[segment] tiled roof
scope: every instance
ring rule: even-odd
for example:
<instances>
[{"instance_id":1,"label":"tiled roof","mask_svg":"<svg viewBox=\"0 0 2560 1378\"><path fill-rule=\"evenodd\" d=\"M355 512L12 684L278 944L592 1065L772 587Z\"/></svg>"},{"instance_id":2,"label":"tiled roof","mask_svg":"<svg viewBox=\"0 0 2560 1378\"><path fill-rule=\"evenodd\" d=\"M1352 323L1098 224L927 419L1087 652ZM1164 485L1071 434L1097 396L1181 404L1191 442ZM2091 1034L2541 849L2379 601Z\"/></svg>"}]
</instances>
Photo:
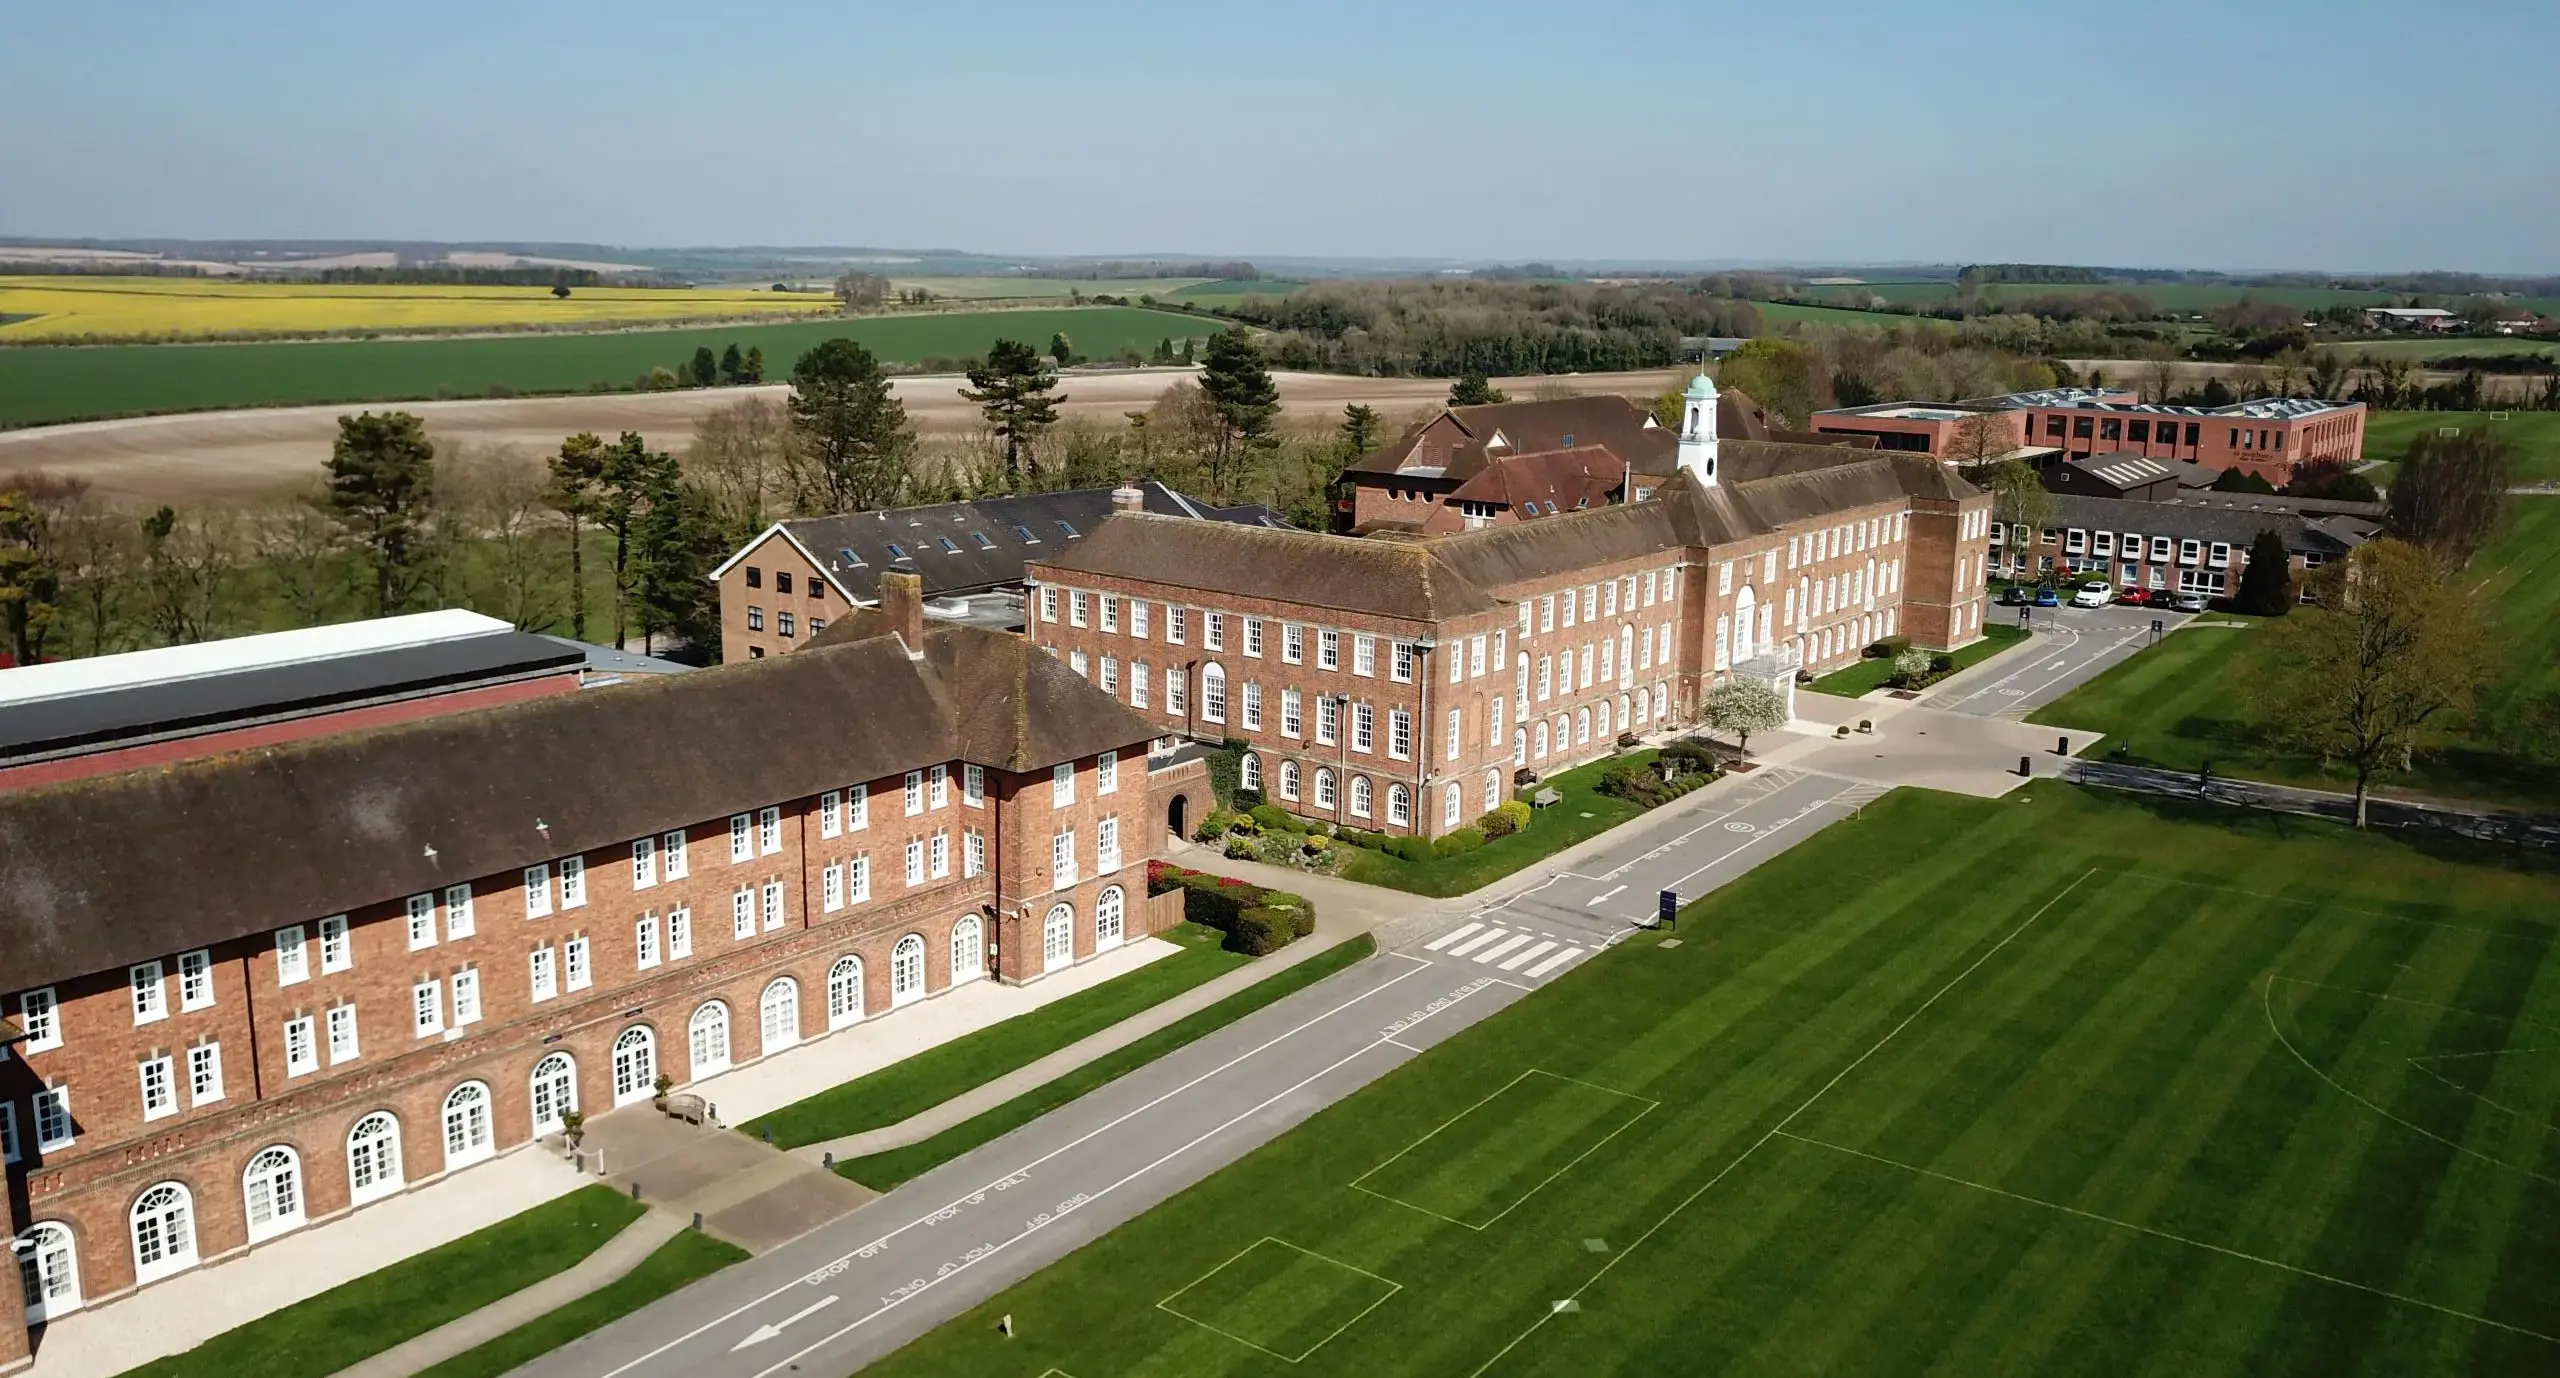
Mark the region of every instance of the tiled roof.
<instances>
[{"instance_id":1,"label":"tiled roof","mask_svg":"<svg viewBox=\"0 0 2560 1378\"><path fill-rule=\"evenodd\" d=\"M1625 462L1607 448L1596 444L1563 450L1498 457L1448 495L1446 501L1491 503L1516 509L1527 515L1549 515L1603 505L1622 488L1627 470Z\"/></svg>"},{"instance_id":2,"label":"tiled roof","mask_svg":"<svg viewBox=\"0 0 2560 1378\"><path fill-rule=\"evenodd\" d=\"M1150 739L1154 727L1015 635L936 624L919 663L888 637L806 647L785 656L0 795L0 942L14 987L40 985L647 836L677 822L718 817L954 758L1019 771ZM147 839L148 864L139 864L136 839Z\"/></svg>"},{"instance_id":3,"label":"tiled roof","mask_svg":"<svg viewBox=\"0 0 2560 1378\"><path fill-rule=\"evenodd\" d=\"M1178 520L1138 513L1114 513L1088 537L1036 565L1063 574L1103 574L1233 596L1267 598L1424 622L1487 611L1496 605L1481 591L1450 573L1431 553L1429 542L1366 539L1309 532Z\"/></svg>"},{"instance_id":4,"label":"tiled roof","mask_svg":"<svg viewBox=\"0 0 2560 1378\"><path fill-rule=\"evenodd\" d=\"M2228 508L2180 502L2155 502L2071 494L2055 494L2057 528L2125 532L2245 546L2263 530L2274 529L2293 553L2339 554L2373 535L2379 525L2359 518L2339 516L2308 521L2298 512L2275 509Z\"/></svg>"}]
</instances>

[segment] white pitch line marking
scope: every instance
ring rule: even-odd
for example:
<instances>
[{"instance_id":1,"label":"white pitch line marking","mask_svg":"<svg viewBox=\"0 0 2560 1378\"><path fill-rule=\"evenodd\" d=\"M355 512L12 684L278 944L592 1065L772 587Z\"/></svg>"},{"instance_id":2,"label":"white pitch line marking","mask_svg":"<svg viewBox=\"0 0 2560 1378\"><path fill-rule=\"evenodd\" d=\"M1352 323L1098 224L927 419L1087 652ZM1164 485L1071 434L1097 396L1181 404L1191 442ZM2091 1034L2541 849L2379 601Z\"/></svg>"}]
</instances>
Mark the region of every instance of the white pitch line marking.
<instances>
[{"instance_id":1,"label":"white pitch line marking","mask_svg":"<svg viewBox=\"0 0 2560 1378\"><path fill-rule=\"evenodd\" d=\"M1501 969L1507 972L1517 970L1525 964L1554 949L1558 945L1551 941L1541 941L1511 957L1501 964Z\"/></svg>"},{"instance_id":2,"label":"white pitch line marking","mask_svg":"<svg viewBox=\"0 0 2560 1378\"><path fill-rule=\"evenodd\" d=\"M1506 930L1499 927L1493 927L1448 950L1448 956L1464 956L1471 950L1487 942L1505 935Z\"/></svg>"},{"instance_id":3,"label":"white pitch line marking","mask_svg":"<svg viewBox=\"0 0 2560 1378\"><path fill-rule=\"evenodd\" d=\"M1472 921L1426 944L1424 949L1437 952L1447 945L1483 927L1481 923Z\"/></svg>"},{"instance_id":4,"label":"white pitch line marking","mask_svg":"<svg viewBox=\"0 0 2560 1378\"><path fill-rule=\"evenodd\" d=\"M1606 901L1627 888L1626 884L1622 884L1601 894L1594 896L1586 902L1586 907L1595 906Z\"/></svg>"},{"instance_id":5,"label":"white pitch line marking","mask_svg":"<svg viewBox=\"0 0 2560 1378\"><path fill-rule=\"evenodd\" d=\"M1568 947L1530 968L1526 974L1534 978L1543 977L1582 954L1583 949L1576 947Z\"/></svg>"},{"instance_id":6,"label":"white pitch line marking","mask_svg":"<svg viewBox=\"0 0 2560 1378\"><path fill-rule=\"evenodd\" d=\"M1528 934L1514 934L1501 943L1475 954L1473 960L1482 963L1494 962L1510 951L1532 940Z\"/></svg>"}]
</instances>

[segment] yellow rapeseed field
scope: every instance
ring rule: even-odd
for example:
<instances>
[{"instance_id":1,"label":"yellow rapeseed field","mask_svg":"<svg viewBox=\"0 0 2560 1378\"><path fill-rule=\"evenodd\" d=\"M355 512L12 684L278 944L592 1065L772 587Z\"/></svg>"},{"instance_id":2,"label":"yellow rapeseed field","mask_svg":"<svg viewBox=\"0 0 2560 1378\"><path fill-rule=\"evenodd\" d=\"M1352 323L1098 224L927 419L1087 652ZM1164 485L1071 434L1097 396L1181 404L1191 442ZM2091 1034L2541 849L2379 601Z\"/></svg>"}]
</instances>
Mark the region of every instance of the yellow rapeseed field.
<instances>
[{"instance_id":1,"label":"yellow rapeseed field","mask_svg":"<svg viewBox=\"0 0 2560 1378\"><path fill-rule=\"evenodd\" d=\"M238 335L558 326L595 327L613 323L792 314L835 309L832 296L729 289L575 288L567 299L555 298L548 287L278 283L209 278L0 276L0 342L90 338L175 339Z\"/></svg>"}]
</instances>

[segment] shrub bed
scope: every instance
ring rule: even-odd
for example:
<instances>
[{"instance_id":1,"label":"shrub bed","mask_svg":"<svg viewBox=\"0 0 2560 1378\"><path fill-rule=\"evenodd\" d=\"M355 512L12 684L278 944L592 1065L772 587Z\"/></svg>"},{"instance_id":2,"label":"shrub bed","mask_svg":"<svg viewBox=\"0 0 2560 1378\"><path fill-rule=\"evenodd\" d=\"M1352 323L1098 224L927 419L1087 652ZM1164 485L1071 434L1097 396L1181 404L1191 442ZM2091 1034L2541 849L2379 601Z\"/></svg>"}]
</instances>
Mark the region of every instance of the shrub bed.
<instances>
[{"instance_id":1,"label":"shrub bed","mask_svg":"<svg viewBox=\"0 0 2560 1378\"><path fill-rule=\"evenodd\" d=\"M1227 949L1260 957L1314 931L1315 917L1311 903L1302 896L1159 861L1149 862L1148 892L1152 897L1178 890L1183 893L1186 920L1224 933Z\"/></svg>"}]
</instances>

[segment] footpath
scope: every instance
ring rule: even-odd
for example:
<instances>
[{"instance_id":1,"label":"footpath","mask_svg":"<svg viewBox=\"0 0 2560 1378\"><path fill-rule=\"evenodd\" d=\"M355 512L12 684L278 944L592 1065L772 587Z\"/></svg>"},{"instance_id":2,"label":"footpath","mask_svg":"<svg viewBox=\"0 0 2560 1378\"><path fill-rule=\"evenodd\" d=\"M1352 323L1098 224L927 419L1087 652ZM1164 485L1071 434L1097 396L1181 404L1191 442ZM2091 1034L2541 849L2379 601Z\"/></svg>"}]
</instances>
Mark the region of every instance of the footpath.
<instances>
[{"instance_id":1,"label":"footpath","mask_svg":"<svg viewBox=\"0 0 2560 1378\"><path fill-rule=\"evenodd\" d=\"M2354 795L2089 759L2070 763L2062 776L2076 783L2352 822L2355 815ZM2405 801L2368 795L2366 816L2372 826L2446 833L2468 838L2547 848L2560 847L2560 815L2522 813Z\"/></svg>"}]
</instances>

